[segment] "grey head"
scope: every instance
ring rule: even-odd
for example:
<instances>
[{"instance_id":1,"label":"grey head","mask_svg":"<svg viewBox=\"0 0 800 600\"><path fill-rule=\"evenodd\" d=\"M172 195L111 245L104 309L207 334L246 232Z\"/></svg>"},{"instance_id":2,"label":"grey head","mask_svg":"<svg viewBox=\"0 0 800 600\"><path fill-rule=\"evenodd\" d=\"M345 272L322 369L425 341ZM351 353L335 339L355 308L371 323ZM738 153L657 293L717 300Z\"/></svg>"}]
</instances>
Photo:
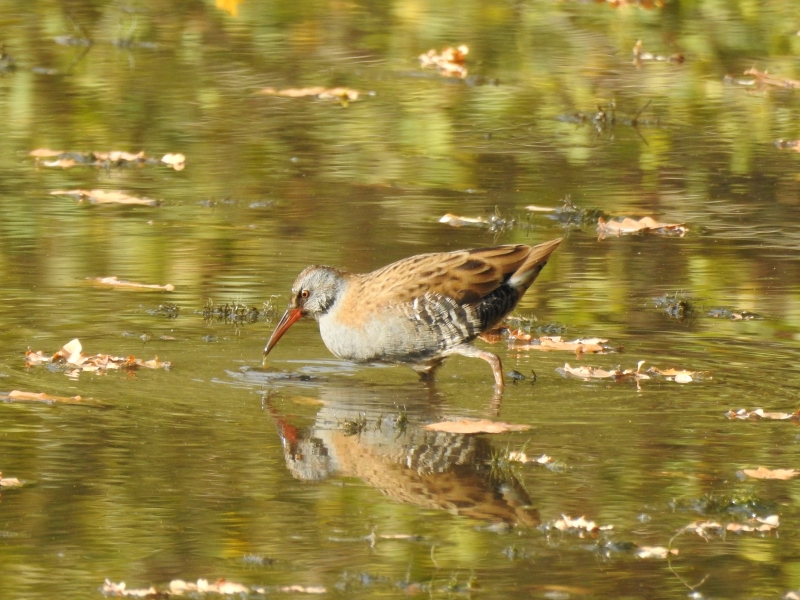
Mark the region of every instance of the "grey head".
<instances>
[{"instance_id":1,"label":"grey head","mask_svg":"<svg viewBox=\"0 0 800 600\"><path fill-rule=\"evenodd\" d=\"M277 325L266 346L264 352L265 356L269 353L286 331L299 319L306 316L312 316L318 320L331 309L345 289L346 284L343 272L327 266L310 266L303 270L296 279L292 287L289 306Z\"/></svg>"},{"instance_id":2,"label":"grey head","mask_svg":"<svg viewBox=\"0 0 800 600\"><path fill-rule=\"evenodd\" d=\"M304 316L312 316L317 319L329 311L342 292L345 286L345 282L341 271L327 266L310 266L303 270L298 276L292 286L289 309L300 309Z\"/></svg>"}]
</instances>

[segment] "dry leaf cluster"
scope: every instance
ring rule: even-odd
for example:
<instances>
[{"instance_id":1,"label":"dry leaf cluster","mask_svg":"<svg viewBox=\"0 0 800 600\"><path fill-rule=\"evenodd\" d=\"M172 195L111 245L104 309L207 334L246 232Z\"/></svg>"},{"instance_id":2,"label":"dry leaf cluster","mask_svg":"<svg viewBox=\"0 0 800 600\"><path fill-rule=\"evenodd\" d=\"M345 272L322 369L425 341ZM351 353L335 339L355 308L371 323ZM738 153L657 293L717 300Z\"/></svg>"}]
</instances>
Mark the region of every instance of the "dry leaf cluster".
<instances>
[{"instance_id":1,"label":"dry leaf cluster","mask_svg":"<svg viewBox=\"0 0 800 600\"><path fill-rule=\"evenodd\" d=\"M627 217L621 220L612 220L606 221L602 216L598 220L598 224L597 228L598 236L598 240L602 240L609 236L619 237L624 234L643 233L650 233L664 235L676 235L682 238L688 230L683 224L675 224L661 223L650 217L646 216L638 220Z\"/></svg>"},{"instance_id":2,"label":"dry leaf cluster","mask_svg":"<svg viewBox=\"0 0 800 600\"><path fill-rule=\"evenodd\" d=\"M298 585L273 587L269 588L258 586L248 587L242 584L221 579L211 582L204 579L199 579L195 582L189 582L178 579L171 581L165 589L157 589L153 586L139 589L128 589L124 582L116 583L106 579L102 587L103 594L107 596L128 597L137 597L144 598L148 597L195 596L204 594L233 595L240 597L251 593L262 595L272 591L291 593L323 594L327 592L326 588L319 586L302 586Z\"/></svg>"},{"instance_id":3,"label":"dry leaf cluster","mask_svg":"<svg viewBox=\"0 0 800 600\"><path fill-rule=\"evenodd\" d=\"M707 541L711 535L719 535L727 531L739 533L756 532L767 532L776 529L780 523L779 515L770 515L765 517L758 517L751 519L746 523L730 523L723 525L715 521L697 521L689 524L682 528L679 533L695 533Z\"/></svg>"},{"instance_id":4,"label":"dry leaf cluster","mask_svg":"<svg viewBox=\"0 0 800 600\"><path fill-rule=\"evenodd\" d=\"M169 153L158 159L147 157L144 151L135 154L122 151L98 152L71 152L41 148L32 151L28 154L36 159L37 164L45 167L68 168L79 166L91 166L105 168L121 166L166 165L178 171L185 169L185 155L178 153Z\"/></svg>"},{"instance_id":5,"label":"dry leaf cluster","mask_svg":"<svg viewBox=\"0 0 800 600\"><path fill-rule=\"evenodd\" d=\"M30 350L26 352L26 366L34 366L47 363L62 363L71 369L70 373L91 372L98 372L102 373L114 369L134 369L138 368L167 369L171 368L171 363L160 361L156 358L146 361L131 356L125 357L118 357L104 354L86 355L82 353L82 346L78 339L73 339L62 347L59 351L52 355L46 355L41 351L34 352Z\"/></svg>"},{"instance_id":6,"label":"dry leaf cluster","mask_svg":"<svg viewBox=\"0 0 800 600\"><path fill-rule=\"evenodd\" d=\"M687 383L698 380L711 378L708 372L671 369L660 369L656 367L651 367L644 373L641 368L645 361L639 361L636 369L627 369L623 370L619 367L609 370L587 366L572 367L568 362L563 367L555 369L563 376L572 376L586 381L598 379L609 379L615 381L638 381L651 379L651 375L660 376L667 380L679 383Z\"/></svg>"},{"instance_id":7,"label":"dry leaf cluster","mask_svg":"<svg viewBox=\"0 0 800 600\"><path fill-rule=\"evenodd\" d=\"M640 370L644 361L640 361L636 370L630 369L622 370L618 368L610 370L587 366L572 367L569 363L565 363L564 367L556 369L562 376L571 376L587 381L595 379L610 379L616 381L636 381L650 379L650 376Z\"/></svg>"},{"instance_id":8,"label":"dry leaf cluster","mask_svg":"<svg viewBox=\"0 0 800 600\"><path fill-rule=\"evenodd\" d=\"M794 413L772 412L767 412L760 408L750 411L743 409L735 410L731 409L725 415L730 419L738 419L742 420L746 419L757 420L763 419L770 420L800 420L800 409Z\"/></svg>"},{"instance_id":9,"label":"dry leaf cluster","mask_svg":"<svg viewBox=\"0 0 800 600\"><path fill-rule=\"evenodd\" d=\"M434 48L418 57L422 68L436 68L441 75L448 77L465 78L468 72L465 66L465 58L469 51L467 45L461 45L455 48L449 46L438 53Z\"/></svg>"},{"instance_id":10,"label":"dry leaf cluster","mask_svg":"<svg viewBox=\"0 0 800 600\"><path fill-rule=\"evenodd\" d=\"M601 531L607 531L613 529L612 525L599 526L593 521L586 520L584 516L574 519L562 514L560 519L556 520L552 525L553 528L563 532L577 533L582 538L586 533L595 534Z\"/></svg>"}]
</instances>

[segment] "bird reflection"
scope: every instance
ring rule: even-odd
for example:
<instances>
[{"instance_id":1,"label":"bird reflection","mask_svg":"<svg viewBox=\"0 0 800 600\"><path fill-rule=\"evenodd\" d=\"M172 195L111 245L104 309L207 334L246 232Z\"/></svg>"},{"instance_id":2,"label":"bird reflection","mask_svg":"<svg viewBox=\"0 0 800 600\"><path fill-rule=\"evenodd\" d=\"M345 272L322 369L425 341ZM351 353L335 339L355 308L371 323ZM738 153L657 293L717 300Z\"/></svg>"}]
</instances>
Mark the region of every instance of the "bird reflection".
<instances>
[{"instance_id":1,"label":"bird reflection","mask_svg":"<svg viewBox=\"0 0 800 600\"><path fill-rule=\"evenodd\" d=\"M489 438L481 435L466 435L423 430L424 424L441 420L435 395L426 388L339 386L320 387L321 406L311 427L299 428L278 410L274 399L266 398L265 405L273 419L282 442L287 467L295 478L306 481L320 481L333 476L358 477L395 500L428 509L433 508L490 522L531 527L539 523L538 511L530 507L530 499L525 489L509 470L498 467Z\"/></svg>"}]
</instances>

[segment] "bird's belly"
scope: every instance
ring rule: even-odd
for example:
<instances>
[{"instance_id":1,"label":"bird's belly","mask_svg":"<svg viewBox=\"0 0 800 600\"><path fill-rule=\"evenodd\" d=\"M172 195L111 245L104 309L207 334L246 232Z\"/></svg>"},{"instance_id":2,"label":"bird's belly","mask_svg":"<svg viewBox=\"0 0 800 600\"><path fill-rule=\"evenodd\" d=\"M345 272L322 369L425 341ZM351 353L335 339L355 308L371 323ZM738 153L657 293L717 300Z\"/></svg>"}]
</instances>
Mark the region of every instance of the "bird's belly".
<instances>
[{"instance_id":1,"label":"bird's belly","mask_svg":"<svg viewBox=\"0 0 800 600\"><path fill-rule=\"evenodd\" d=\"M355 362L383 362L396 363L401 362L412 363L439 356L446 346L431 331L418 327L406 317L395 317L384 315L364 319L357 325L342 324L333 313L322 317L319 322L321 337L327 348L337 357Z\"/></svg>"}]
</instances>

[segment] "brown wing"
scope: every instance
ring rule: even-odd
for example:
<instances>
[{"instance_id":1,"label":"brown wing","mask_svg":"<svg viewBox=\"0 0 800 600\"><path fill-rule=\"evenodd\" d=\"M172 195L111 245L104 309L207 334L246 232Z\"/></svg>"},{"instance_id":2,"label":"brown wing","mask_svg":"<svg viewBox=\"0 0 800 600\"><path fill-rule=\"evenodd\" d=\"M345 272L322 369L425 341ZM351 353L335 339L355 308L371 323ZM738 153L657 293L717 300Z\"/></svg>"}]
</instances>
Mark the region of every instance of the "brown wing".
<instances>
[{"instance_id":1,"label":"brown wing","mask_svg":"<svg viewBox=\"0 0 800 600\"><path fill-rule=\"evenodd\" d=\"M354 302L365 306L389 306L410 302L430 292L451 298L460 304L471 304L495 290L524 264L531 250L528 245L506 245L497 247L441 253L422 254L404 259L367 274L353 277L350 283L359 289L357 294L347 294Z\"/></svg>"}]
</instances>

